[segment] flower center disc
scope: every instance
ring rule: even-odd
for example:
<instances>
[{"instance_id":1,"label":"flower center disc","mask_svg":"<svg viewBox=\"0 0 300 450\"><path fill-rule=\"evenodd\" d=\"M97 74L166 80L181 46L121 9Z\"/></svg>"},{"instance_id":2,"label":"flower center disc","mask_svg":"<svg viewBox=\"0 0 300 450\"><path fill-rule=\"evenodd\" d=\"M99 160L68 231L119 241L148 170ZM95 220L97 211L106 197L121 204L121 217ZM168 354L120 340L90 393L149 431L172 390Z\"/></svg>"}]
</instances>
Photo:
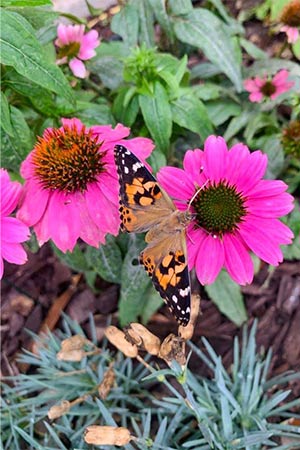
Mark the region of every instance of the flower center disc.
<instances>
[{"instance_id":1,"label":"flower center disc","mask_svg":"<svg viewBox=\"0 0 300 450\"><path fill-rule=\"evenodd\" d=\"M242 196L236 190L235 186L230 186L221 181L219 184L213 184L205 189L201 190L195 199L192 204L196 212L196 221L198 226L208 231L209 233L221 236L226 232L233 232L246 214L246 210Z\"/></svg>"},{"instance_id":2,"label":"flower center disc","mask_svg":"<svg viewBox=\"0 0 300 450\"><path fill-rule=\"evenodd\" d=\"M104 171L104 163L101 161L104 154L99 152L101 145L97 142L97 138L92 137L91 133L86 131L84 127L79 131L74 127L66 127L65 125L64 129L50 129L45 131L44 136L40 138L34 150L33 159L36 177L46 189L58 190L68 192L85 191L88 184L95 181L98 174Z\"/></svg>"},{"instance_id":3,"label":"flower center disc","mask_svg":"<svg viewBox=\"0 0 300 450\"><path fill-rule=\"evenodd\" d=\"M276 92L276 88L272 83L271 81L266 81L266 83L261 87L261 91L265 96L269 97Z\"/></svg>"},{"instance_id":4,"label":"flower center disc","mask_svg":"<svg viewBox=\"0 0 300 450\"><path fill-rule=\"evenodd\" d=\"M58 54L58 58L60 59L64 57L68 57L68 59L72 59L74 57L78 55L80 48L80 43L78 42L73 42L71 43L60 48L59 47Z\"/></svg>"}]
</instances>

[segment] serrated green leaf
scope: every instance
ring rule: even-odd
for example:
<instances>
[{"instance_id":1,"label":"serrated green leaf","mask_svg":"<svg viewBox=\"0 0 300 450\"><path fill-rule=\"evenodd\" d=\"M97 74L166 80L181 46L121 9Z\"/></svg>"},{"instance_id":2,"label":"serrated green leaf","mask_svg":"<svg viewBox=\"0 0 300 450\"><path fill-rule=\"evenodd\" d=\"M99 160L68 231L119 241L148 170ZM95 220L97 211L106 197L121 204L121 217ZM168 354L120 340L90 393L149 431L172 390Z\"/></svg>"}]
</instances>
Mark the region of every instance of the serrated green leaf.
<instances>
[{"instance_id":1,"label":"serrated green leaf","mask_svg":"<svg viewBox=\"0 0 300 450\"><path fill-rule=\"evenodd\" d=\"M197 97L190 95L183 95L171 103L171 106L173 121L179 125L192 131L200 135L203 140L211 134L213 133L213 126L205 107L203 103Z\"/></svg>"},{"instance_id":2,"label":"serrated green leaf","mask_svg":"<svg viewBox=\"0 0 300 450\"><path fill-rule=\"evenodd\" d=\"M35 37L35 32L31 25L19 14L5 10L1 11L1 60L2 64L14 67L17 72L32 81L41 86L65 97L72 102L73 100L73 93L67 81L62 72L54 63L50 64L45 57L43 48Z\"/></svg>"},{"instance_id":3,"label":"serrated green leaf","mask_svg":"<svg viewBox=\"0 0 300 450\"><path fill-rule=\"evenodd\" d=\"M11 121L10 117L10 113L9 104L6 96L5 93L1 91L1 115L0 113L1 126L6 133L11 136L13 136L14 131L13 130Z\"/></svg>"},{"instance_id":4,"label":"serrated green leaf","mask_svg":"<svg viewBox=\"0 0 300 450\"><path fill-rule=\"evenodd\" d=\"M156 145L163 153L167 154L169 147L172 130L172 115L168 97L164 87L157 81L154 85L154 91L153 96L147 95L139 95L139 103L145 123Z\"/></svg>"},{"instance_id":5,"label":"serrated green leaf","mask_svg":"<svg viewBox=\"0 0 300 450\"><path fill-rule=\"evenodd\" d=\"M107 234L106 240L106 244L102 245L98 248L90 247L92 246L87 247L85 255L88 263L94 270L97 273L105 280L109 282L116 283L120 283L121 276L122 262L122 257L121 252L113 236Z\"/></svg>"},{"instance_id":6,"label":"serrated green leaf","mask_svg":"<svg viewBox=\"0 0 300 450\"><path fill-rule=\"evenodd\" d=\"M121 275L121 284L119 306L120 323L122 327L132 321L136 321L138 317L144 309L145 299L145 293L151 282L143 266L139 264L139 255L141 251L145 246L145 244L143 236L133 234L130 235L128 249L126 256L123 263Z\"/></svg>"},{"instance_id":7,"label":"serrated green leaf","mask_svg":"<svg viewBox=\"0 0 300 450\"><path fill-rule=\"evenodd\" d=\"M225 74L226 74L235 86L238 92L242 92L242 83L241 68L239 63L236 58L236 49L232 38L223 22L208 10L201 8L196 8L183 18L174 18L174 27L177 38L182 41L201 49L209 60L215 64Z\"/></svg>"},{"instance_id":8,"label":"serrated green leaf","mask_svg":"<svg viewBox=\"0 0 300 450\"><path fill-rule=\"evenodd\" d=\"M111 30L115 33L121 36L125 44L129 47L135 47L138 43L139 17L139 13L137 5L132 3L130 4L126 4L113 18L111 24Z\"/></svg>"},{"instance_id":9,"label":"serrated green leaf","mask_svg":"<svg viewBox=\"0 0 300 450\"><path fill-rule=\"evenodd\" d=\"M2 132L2 165L7 168L18 172L21 162L27 157L28 153L32 150L34 143L33 136L29 128L21 111L11 105L10 111L11 115L10 115L13 134L9 136L6 132Z\"/></svg>"},{"instance_id":10,"label":"serrated green leaf","mask_svg":"<svg viewBox=\"0 0 300 450\"><path fill-rule=\"evenodd\" d=\"M215 282L211 285L205 286L205 289L214 303L218 306L219 310L227 317L237 325L239 326L247 320L247 315L240 288L230 277L226 271L222 270Z\"/></svg>"}]
</instances>

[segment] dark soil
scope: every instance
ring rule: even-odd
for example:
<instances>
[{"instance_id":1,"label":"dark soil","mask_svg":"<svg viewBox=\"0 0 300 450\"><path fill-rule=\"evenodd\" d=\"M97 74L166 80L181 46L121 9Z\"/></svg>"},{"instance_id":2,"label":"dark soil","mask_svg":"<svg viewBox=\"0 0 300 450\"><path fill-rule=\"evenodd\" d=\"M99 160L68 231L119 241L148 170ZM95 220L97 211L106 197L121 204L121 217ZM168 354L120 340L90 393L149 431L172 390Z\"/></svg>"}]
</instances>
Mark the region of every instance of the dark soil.
<instances>
[{"instance_id":1,"label":"dark soil","mask_svg":"<svg viewBox=\"0 0 300 450\"><path fill-rule=\"evenodd\" d=\"M16 358L21 348L31 349L32 342L26 330L39 333L48 327L53 330L60 325L60 315L62 310L79 323L89 335L88 315L92 313L95 319L98 339L101 339L110 314L114 324L118 325L118 286L107 283L99 279L97 284L101 291L96 296L87 285L84 278L73 274L70 269L63 265L52 252L50 245L46 244L35 254L29 254L29 260L24 266L6 265L2 291L1 321L2 353L2 374L11 375L29 369L17 365ZM275 375L289 370L300 371L300 262L285 262L269 274L267 265L263 265L252 285L242 288L249 317L248 323L252 324L254 319L258 318L257 347L274 348L270 375ZM198 285L201 295L201 311L192 341L200 345L201 336L207 337L215 351L220 354L226 367L230 366L232 359L232 347L233 339L236 334L241 334L241 330L220 313ZM159 312L154 315L147 326L162 339L172 332L177 334L177 324L164 305ZM197 360L191 362L191 369L204 376L210 376L208 369ZM300 396L300 381L295 381L290 384L294 397Z\"/></svg>"}]
</instances>

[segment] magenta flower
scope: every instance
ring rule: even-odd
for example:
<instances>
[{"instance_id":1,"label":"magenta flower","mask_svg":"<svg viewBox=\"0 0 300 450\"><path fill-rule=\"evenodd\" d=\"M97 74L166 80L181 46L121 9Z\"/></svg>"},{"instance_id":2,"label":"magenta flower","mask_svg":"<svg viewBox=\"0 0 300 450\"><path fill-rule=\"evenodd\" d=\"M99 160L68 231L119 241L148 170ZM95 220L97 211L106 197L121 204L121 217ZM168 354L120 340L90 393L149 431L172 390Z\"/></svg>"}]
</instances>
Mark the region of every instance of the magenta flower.
<instances>
[{"instance_id":1,"label":"magenta flower","mask_svg":"<svg viewBox=\"0 0 300 450\"><path fill-rule=\"evenodd\" d=\"M113 129L111 125L86 128L79 119L62 119L63 126L58 129L47 129L37 143L35 147L22 164L21 169L21 174L26 181L24 187L24 197L17 216L28 225L33 226L40 245L52 238L58 248L64 252L73 250L78 238L93 246L98 247L99 243L105 243L105 237L107 233L117 235L119 229L118 194L119 186L117 173L114 161L113 150L116 144L124 145L128 148L142 160L149 156L154 146L150 139L144 138L125 139L130 133L129 129L120 124Z\"/></svg>"},{"instance_id":2,"label":"magenta flower","mask_svg":"<svg viewBox=\"0 0 300 450\"><path fill-rule=\"evenodd\" d=\"M253 79L248 79L244 81L244 87L250 94L249 98L251 102L261 102L264 98L269 98L273 100L283 93L289 90L294 84L294 82L288 82L287 79L289 74L288 71L283 69L281 70L271 79L266 76L262 78L256 77Z\"/></svg>"},{"instance_id":3,"label":"magenta flower","mask_svg":"<svg viewBox=\"0 0 300 450\"><path fill-rule=\"evenodd\" d=\"M161 168L157 177L160 183L172 197L177 199L175 203L179 210L190 208L195 214L195 218L189 226L187 232L187 240L189 268L195 267L198 278L203 285L213 283L223 266L227 270L233 280L240 284L252 283L254 271L250 250L263 260L275 266L284 259L279 244L290 244L293 236L290 229L277 219L293 209L293 197L285 192L288 186L281 181L262 180L267 164L267 156L259 151L251 153L244 144L236 144L228 151L224 138L211 136L205 141L204 151L198 149L186 151L182 169L170 167Z\"/></svg>"},{"instance_id":4,"label":"magenta flower","mask_svg":"<svg viewBox=\"0 0 300 450\"><path fill-rule=\"evenodd\" d=\"M23 264L27 261L27 255L21 244L30 238L29 228L26 225L16 218L9 216L16 208L22 193L22 185L17 182L12 182L7 171L1 168L0 171L1 214L1 244L0 267L0 280L2 277L4 268L3 263L3 259L11 263L18 264L18 265Z\"/></svg>"},{"instance_id":5,"label":"magenta flower","mask_svg":"<svg viewBox=\"0 0 300 450\"><path fill-rule=\"evenodd\" d=\"M287 36L288 43L292 43L291 44L295 43L298 39L299 35L299 31L297 27L287 26L289 25L285 25L280 28L280 29L281 32L285 32Z\"/></svg>"},{"instance_id":6,"label":"magenta flower","mask_svg":"<svg viewBox=\"0 0 300 450\"><path fill-rule=\"evenodd\" d=\"M71 70L76 77L81 78L85 78L87 74L85 66L83 62L91 58L96 55L95 48L99 46L100 42L98 37L98 33L96 30L92 30L84 34L85 29L84 25L69 25L59 24L57 30L58 37L55 42L56 46L59 47L57 64L61 64L68 63Z\"/></svg>"}]
</instances>

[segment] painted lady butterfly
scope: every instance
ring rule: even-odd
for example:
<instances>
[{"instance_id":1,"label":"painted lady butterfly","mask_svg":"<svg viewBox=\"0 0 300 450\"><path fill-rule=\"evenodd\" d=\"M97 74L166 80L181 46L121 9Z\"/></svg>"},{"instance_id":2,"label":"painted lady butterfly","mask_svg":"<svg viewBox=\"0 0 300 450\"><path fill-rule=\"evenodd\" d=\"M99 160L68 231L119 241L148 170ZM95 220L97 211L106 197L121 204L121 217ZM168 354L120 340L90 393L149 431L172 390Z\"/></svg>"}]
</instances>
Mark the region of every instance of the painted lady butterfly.
<instances>
[{"instance_id":1,"label":"painted lady butterfly","mask_svg":"<svg viewBox=\"0 0 300 450\"><path fill-rule=\"evenodd\" d=\"M178 210L169 196L161 187L141 161L127 149L121 145L117 145L114 150L115 160L119 176L120 190L120 214L122 231L142 233L147 232L145 240L148 245L140 255L140 263L143 264L155 287L165 301L178 322L186 326L190 318L190 298L191 292L189 275L187 263L186 236L186 228L194 216L188 210L183 212Z\"/></svg>"}]
</instances>

